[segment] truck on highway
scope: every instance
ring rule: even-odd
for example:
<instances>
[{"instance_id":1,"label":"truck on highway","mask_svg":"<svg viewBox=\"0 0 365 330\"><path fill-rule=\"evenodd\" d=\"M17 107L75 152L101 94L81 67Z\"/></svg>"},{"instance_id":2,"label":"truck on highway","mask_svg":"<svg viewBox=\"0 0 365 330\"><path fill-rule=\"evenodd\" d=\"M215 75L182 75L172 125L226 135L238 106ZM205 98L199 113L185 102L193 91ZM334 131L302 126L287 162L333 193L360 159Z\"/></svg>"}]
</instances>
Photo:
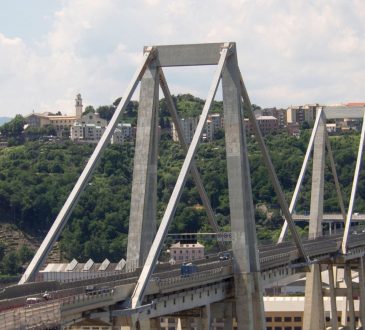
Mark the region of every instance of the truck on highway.
<instances>
[{"instance_id":1,"label":"truck on highway","mask_svg":"<svg viewBox=\"0 0 365 330\"><path fill-rule=\"evenodd\" d=\"M191 263L184 263L182 264L180 270L181 268L181 277L187 277L194 273L196 273L198 270L197 266L194 264L190 262Z\"/></svg>"}]
</instances>

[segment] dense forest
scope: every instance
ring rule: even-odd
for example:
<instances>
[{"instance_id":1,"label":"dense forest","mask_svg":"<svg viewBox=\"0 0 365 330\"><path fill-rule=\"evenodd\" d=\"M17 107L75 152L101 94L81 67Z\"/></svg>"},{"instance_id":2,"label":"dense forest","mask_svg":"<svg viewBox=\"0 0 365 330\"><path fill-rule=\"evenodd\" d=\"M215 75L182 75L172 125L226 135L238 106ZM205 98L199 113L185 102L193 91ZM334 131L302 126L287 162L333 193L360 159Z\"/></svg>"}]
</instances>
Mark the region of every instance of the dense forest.
<instances>
[{"instance_id":1,"label":"dense forest","mask_svg":"<svg viewBox=\"0 0 365 330\"><path fill-rule=\"evenodd\" d=\"M25 142L0 150L0 223L8 223L38 238L44 237L66 199L92 152L95 145L77 144L67 141L47 141L37 140ZM97 169L80 199L60 239L63 255L68 259L76 258L81 261L90 258L96 261L102 261L105 257L114 262L125 256L127 241L134 148L133 144L108 145ZM196 155L196 161L219 224L225 230L229 231L229 205L225 157L224 134L220 134L215 141L201 144ZM256 220L259 239L266 240L275 238L283 221L281 217L276 198L270 182L257 145L253 137L248 137L248 144L254 202L256 206L265 205L265 208L257 208ZM297 180L311 131L303 130L299 138L282 133L265 137L279 179L289 202ZM170 120L163 100L161 100L161 122L163 128L159 149L158 180L158 219L161 219L178 175L184 156L183 152L179 144L172 141L168 128ZM211 231L194 182L189 178L180 201L170 232ZM345 202L349 199L359 137L357 133L330 137L340 182L342 186ZM328 161L325 177L325 212L340 212ZM189 96L183 97L174 98L181 113L188 114L200 110L203 105L202 100ZM308 212L310 199L310 166L297 205L296 212ZM365 212L365 178L362 170L355 208L356 212ZM129 117L132 121L137 112L137 102L129 108ZM6 242L1 242L0 247L0 257L6 261ZM29 251L20 251L18 259L29 260ZM215 102L215 111L221 111L221 103ZM305 231L305 223L300 229Z\"/></svg>"}]
</instances>

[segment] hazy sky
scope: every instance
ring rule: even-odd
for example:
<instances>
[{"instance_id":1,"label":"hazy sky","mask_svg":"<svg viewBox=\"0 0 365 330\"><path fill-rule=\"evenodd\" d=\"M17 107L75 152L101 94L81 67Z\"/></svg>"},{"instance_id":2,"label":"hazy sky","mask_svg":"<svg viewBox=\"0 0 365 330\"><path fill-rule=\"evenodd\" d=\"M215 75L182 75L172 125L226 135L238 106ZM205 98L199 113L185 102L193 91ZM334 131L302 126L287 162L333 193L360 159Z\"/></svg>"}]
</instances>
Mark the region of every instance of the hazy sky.
<instances>
[{"instance_id":1,"label":"hazy sky","mask_svg":"<svg viewBox=\"0 0 365 330\"><path fill-rule=\"evenodd\" d=\"M239 64L252 102L262 106L284 106L316 102L329 104L353 101L365 101L365 0L233 0L228 1L216 0L132 0L0 0L0 115L13 116L18 113L28 114L32 111L59 111L72 114L74 110L74 99L77 92L82 94L85 104L97 106L111 103L123 93L141 57L143 45L236 41L238 49ZM174 94L187 92L205 98L214 71L213 67L188 69L171 69L165 72Z\"/></svg>"}]
</instances>

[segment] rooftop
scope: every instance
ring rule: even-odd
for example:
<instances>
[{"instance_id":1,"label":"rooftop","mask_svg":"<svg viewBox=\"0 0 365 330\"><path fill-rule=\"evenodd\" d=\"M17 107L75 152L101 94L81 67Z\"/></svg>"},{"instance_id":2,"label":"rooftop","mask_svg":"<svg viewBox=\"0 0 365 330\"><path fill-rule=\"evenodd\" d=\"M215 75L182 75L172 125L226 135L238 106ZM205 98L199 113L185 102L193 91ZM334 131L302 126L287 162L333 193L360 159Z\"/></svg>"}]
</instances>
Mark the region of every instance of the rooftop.
<instances>
[{"instance_id":1,"label":"rooftop","mask_svg":"<svg viewBox=\"0 0 365 330\"><path fill-rule=\"evenodd\" d=\"M172 244L170 248L204 248L204 245L203 245L198 242L196 243L186 244L178 242L174 244Z\"/></svg>"}]
</instances>

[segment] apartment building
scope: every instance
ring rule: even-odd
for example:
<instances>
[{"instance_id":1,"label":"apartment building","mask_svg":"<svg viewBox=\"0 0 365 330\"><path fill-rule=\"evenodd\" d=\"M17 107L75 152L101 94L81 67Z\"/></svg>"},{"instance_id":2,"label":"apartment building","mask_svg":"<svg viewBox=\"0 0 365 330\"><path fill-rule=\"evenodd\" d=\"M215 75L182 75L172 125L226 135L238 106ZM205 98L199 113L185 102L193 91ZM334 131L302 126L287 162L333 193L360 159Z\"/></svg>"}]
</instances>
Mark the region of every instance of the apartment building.
<instances>
[{"instance_id":1,"label":"apartment building","mask_svg":"<svg viewBox=\"0 0 365 330\"><path fill-rule=\"evenodd\" d=\"M204 245L201 244L197 242L197 243L188 244L177 242L179 243L174 244L170 246L170 259L172 262L181 263L194 260L196 259L200 259L204 258Z\"/></svg>"},{"instance_id":2,"label":"apartment building","mask_svg":"<svg viewBox=\"0 0 365 330\"><path fill-rule=\"evenodd\" d=\"M267 135L272 133L278 131L278 119L273 116L267 116L264 115L256 117L256 120L261 131L262 135ZM251 135L254 134L252 124L247 118L244 118L244 123L247 134Z\"/></svg>"},{"instance_id":3,"label":"apartment building","mask_svg":"<svg viewBox=\"0 0 365 330\"><path fill-rule=\"evenodd\" d=\"M316 104L305 104L307 105L299 106L291 106L287 108L287 123L297 123L301 125L305 122L311 123L314 122L316 115L317 107L320 105Z\"/></svg>"},{"instance_id":4,"label":"apartment building","mask_svg":"<svg viewBox=\"0 0 365 330\"><path fill-rule=\"evenodd\" d=\"M111 144L124 144L122 143L128 142L132 140L134 136L134 132L132 127L130 123L119 123L112 136L111 140Z\"/></svg>"},{"instance_id":5,"label":"apartment building","mask_svg":"<svg viewBox=\"0 0 365 330\"><path fill-rule=\"evenodd\" d=\"M224 120L222 115L218 113L208 115L202 134L202 141L212 141L214 138L214 134L220 129L224 128ZM189 144L191 143L194 134L198 124L199 118L197 117L190 117L186 118L181 118L180 123L185 141ZM172 137L175 142L179 141L177 131L175 126L172 122Z\"/></svg>"}]
</instances>

